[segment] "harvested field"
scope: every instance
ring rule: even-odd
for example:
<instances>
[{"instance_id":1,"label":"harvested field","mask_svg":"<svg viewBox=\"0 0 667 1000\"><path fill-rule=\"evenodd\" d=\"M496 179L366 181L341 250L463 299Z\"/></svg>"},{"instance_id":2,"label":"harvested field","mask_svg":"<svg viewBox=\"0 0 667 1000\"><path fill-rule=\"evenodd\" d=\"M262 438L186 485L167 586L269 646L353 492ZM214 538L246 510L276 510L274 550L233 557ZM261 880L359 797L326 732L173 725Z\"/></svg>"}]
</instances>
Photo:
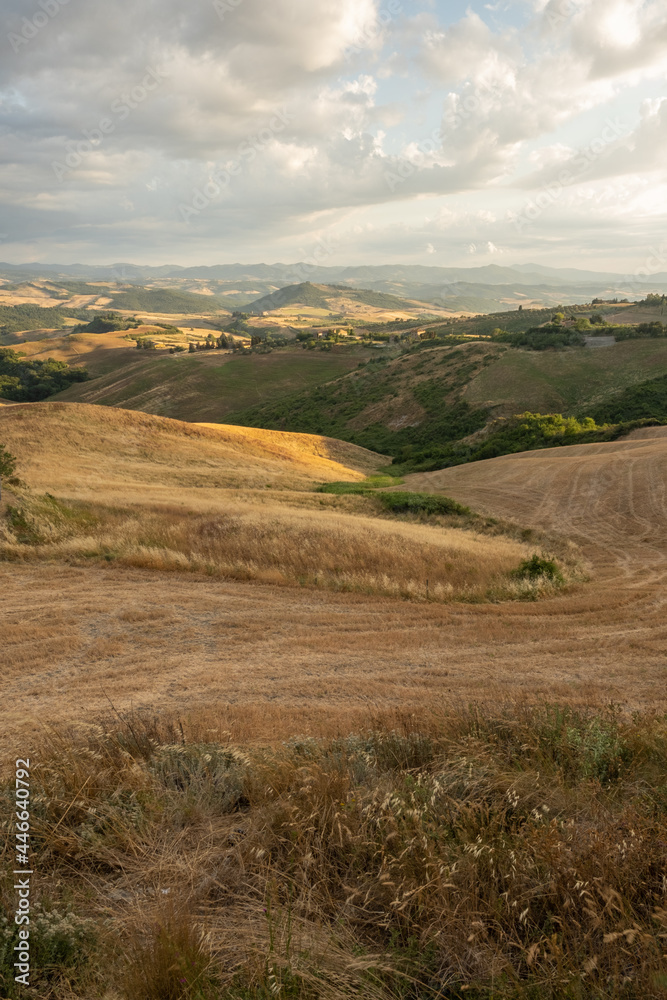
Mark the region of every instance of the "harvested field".
<instances>
[{"instance_id":1,"label":"harvested field","mask_svg":"<svg viewBox=\"0 0 667 1000\"><path fill-rule=\"evenodd\" d=\"M81 404L43 403L7 407L0 418L0 437L8 448L21 457L22 476L32 488L71 498L143 502L158 499L174 504L190 502L206 489L209 501L219 488L259 487L310 488L313 482L342 479L361 479L378 465L379 457L363 448L315 435L297 435L283 432L214 424L190 424L126 410Z\"/></svg>"},{"instance_id":2,"label":"harvested field","mask_svg":"<svg viewBox=\"0 0 667 1000\"><path fill-rule=\"evenodd\" d=\"M409 602L385 597L220 580L207 576L108 566L3 563L0 568L5 656L5 734L35 728L37 719L61 720L106 711L109 697L118 708L198 710L240 735L337 730L372 707L416 710L425 705L484 699L565 702L574 705L603 705L613 701L627 708L667 708L665 583L667 436L653 428L625 441L532 452L408 478L407 487L444 492L479 509L536 528L555 530L579 541L592 566L592 579L567 593L534 602L444 605ZM24 442L36 441L29 474L42 490L53 476L62 489L98 497L101 489L137 504L141 495L140 468L148 497L166 497L170 489L188 509L213 510L216 488L198 489L197 450L224 436L226 429L189 428L188 453L194 463L191 480L159 457L169 438L155 434L149 453L134 441L135 459L118 460L97 482L93 441L66 424L64 404L38 404L54 413L49 441L71 457L81 455L76 469L48 458L48 445L38 443L37 407L25 407ZM334 460L313 455L293 465L298 482L323 475L323 465ZM176 428L176 422L104 409L110 420L145 421ZM349 468L370 461L361 449L349 450ZM292 493L293 502L321 503L316 494ZM325 497L324 502L364 500L356 497ZM9 415L19 407L2 410L0 429Z\"/></svg>"}]
</instances>

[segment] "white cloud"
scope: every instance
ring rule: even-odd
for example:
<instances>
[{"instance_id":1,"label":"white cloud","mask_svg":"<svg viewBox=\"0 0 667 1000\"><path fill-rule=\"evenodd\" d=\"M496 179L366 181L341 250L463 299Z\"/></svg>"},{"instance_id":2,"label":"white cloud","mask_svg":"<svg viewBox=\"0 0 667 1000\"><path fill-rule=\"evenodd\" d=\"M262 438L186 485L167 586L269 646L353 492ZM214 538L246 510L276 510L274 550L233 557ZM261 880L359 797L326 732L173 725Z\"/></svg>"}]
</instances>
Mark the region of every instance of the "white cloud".
<instances>
[{"instance_id":1,"label":"white cloud","mask_svg":"<svg viewBox=\"0 0 667 1000\"><path fill-rule=\"evenodd\" d=\"M90 0L84 7L65 4L37 30L22 0L6 0L4 10L9 43L0 67L0 129L6 140L0 159L0 202L3 212L3 255L25 253L25 247L87 247L101 258L136 249L154 259L170 239L186 256L211 245L219 259L238 256L238 247L304 246L319 227L359 225L358 246L368 253L461 254L492 255L526 249L528 234L517 234L506 220L535 192L572 166L612 119L627 116L627 126L568 185L558 205L567 209L558 225L594 235L604 229L601 252L608 252L608 232L600 221L601 206L616 219L621 247L630 203L653 221L667 212L663 196L667 147L667 31L662 0L536 0L525 26L506 19L513 4L475 4L454 24L441 24L433 6L407 8L394 0L251 0L185 5L175 0ZM180 208L227 171L228 178L185 225ZM529 229L536 248L549 243L560 253L547 210ZM430 222L415 223L415 207L431 199Z\"/></svg>"}]
</instances>

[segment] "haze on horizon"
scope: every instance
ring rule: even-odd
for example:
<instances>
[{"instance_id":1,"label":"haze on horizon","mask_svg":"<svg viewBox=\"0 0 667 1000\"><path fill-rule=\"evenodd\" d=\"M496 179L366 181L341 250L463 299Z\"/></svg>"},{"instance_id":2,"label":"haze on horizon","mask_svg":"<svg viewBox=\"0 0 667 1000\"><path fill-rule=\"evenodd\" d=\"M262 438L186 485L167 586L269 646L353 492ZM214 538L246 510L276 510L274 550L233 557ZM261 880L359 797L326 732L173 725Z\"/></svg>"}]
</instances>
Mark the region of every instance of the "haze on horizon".
<instances>
[{"instance_id":1,"label":"haze on horizon","mask_svg":"<svg viewBox=\"0 0 667 1000\"><path fill-rule=\"evenodd\" d=\"M200 0L195 3L116 0L5 0L1 101L0 258L10 262L192 264L313 259L324 265L403 263L455 266L526 263L632 272L653 259L655 270L667 270L667 23L664 0L522 0L494 3L422 0Z\"/></svg>"}]
</instances>

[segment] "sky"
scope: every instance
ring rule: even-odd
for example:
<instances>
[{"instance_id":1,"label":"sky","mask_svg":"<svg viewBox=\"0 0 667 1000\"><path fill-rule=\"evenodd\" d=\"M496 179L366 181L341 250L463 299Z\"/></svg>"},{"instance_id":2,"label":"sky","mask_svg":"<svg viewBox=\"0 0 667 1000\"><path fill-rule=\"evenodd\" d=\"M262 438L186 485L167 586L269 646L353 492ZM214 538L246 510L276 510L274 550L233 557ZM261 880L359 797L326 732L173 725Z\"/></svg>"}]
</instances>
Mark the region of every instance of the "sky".
<instances>
[{"instance_id":1,"label":"sky","mask_svg":"<svg viewBox=\"0 0 667 1000\"><path fill-rule=\"evenodd\" d=\"M0 79L0 259L9 262L183 264L305 260L325 265L409 263L450 266L528 263L622 271L667 270L667 0L519 0L493 3L423 0L2 0Z\"/></svg>"}]
</instances>

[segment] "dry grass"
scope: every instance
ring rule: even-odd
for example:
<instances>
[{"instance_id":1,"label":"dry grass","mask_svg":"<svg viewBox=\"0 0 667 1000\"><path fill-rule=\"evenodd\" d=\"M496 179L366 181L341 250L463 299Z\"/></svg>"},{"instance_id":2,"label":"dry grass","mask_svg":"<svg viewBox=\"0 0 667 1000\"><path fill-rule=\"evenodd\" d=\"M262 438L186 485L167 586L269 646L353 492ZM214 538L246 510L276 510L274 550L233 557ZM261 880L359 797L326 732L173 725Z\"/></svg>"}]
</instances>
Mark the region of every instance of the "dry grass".
<instances>
[{"instance_id":1,"label":"dry grass","mask_svg":"<svg viewBox=\"0 0 667 1000\"><path fill-rule=\"evenodd\" d=\"M36 996L140 1000L267 1000L274 995L297 1000L411 1000L462 999L511 1000L658 1000L667 996L667 906L664 773L667 767L666 719L646 715L624 722L614 710L593 714L554 707L532 711L510 705L407 716L397 713L371 718L362 729L326 739L300 738L239 746L212 730L209 720L130 716L120 725L97 725L50 733L37 750L33 769L34 868L40 872L37 902L59 929L56 943L39 920L32 935L36 953L53 961L35 963ZM6 913L12 909L11 878L1 888Z\"/></svg>"},{"instance_id":2,"label":"dry grass","mask_svg":"<svg viewBox=\"0 0 667 1000\"><path fill-rule=\"evenodd\" d=\"M346 571L347 545L376 568L401 551L421 573L459 544L460 567L507 541L369 517L362 497L329 497L306 492L321 470L322 455L267 454L267 439L250 441L245 474L242 445L203 427L179 444L173 422L111 412L90 428L54 409L52 454L41 407L7 407L0 420L25 448L35 442L27 477L35 490L68 481L80 503L25 494L26 524L9 526L7 551L47 558L2 564L3 729L8 761L26 752L33 762L34 995L45 1000L352 1000L666 1000L667 850L665 839L667 744L664 679L664 436L503 459L419 478L419 488L443 489L463 502L549 530L559 527L579 539L596 566L594 583L536 603L454 604L226 581L212 575L138 569L101 559L103 539L132 547L152 539L158 552L214 560L257 552L296 571L311 550ZM210 488L199 506L191 500L206 475L225 477L237 460L244 490ZM294 476L299 492L258 491L259 468ZM178 498L161 507L141 496L142 475L157 488ZM11 971L12 924L0 926L3 973ZM16 905L8 863L0 900L8 919ZM120 720L109 717L107 692L120 712L145 707ZM33 422L4 422L13 411L43 416ZM623 701L623 706L594 712L587 705ZM11 786L4 785L5 817L11 816ZM113 456L114 469L98 469L105 450ZM114 509L104 491L125 498ZM80 553L86 535L93 555Z\"/></svg>"},{"instance_id":3,"label":"dry grass","mask_svg":"<svg viewBox=\"0 0 667 1000\"><path fill-rule=\"evenodd\" d=\"M0 527L0 559L19 561L55 559L79 566L93 561L161 571L190 571L230 580L256 580L272 584L310 586L433 601L498 599L515 597L532 598L555 590L545 577L536 581L512 579L512 571L535 550L531 546L500 535L494 537L435 524L419 524L339 512L312 504L310 509L293 509L277 504L240 503L233 495L224 506L224 513L196 514L175 509L107 509L98 505L66 504L49 495L41 497L17 490L4 527Z\"/></svg>"},{"instance_id":4,"label":"dry grass","mask_svg":"<svg viewBox=\"0 0 667 1000\"><path fill-rule=\"evenodd\" d=\"M380 457L349 444L316 436L210 424L193 425L133 412L83 405L54 403L17 406L0 415L0 434L10 450L22 457L20 473L33 488L49 485L49 493L40 498L29 490L16 493L0 539L0 556L10 561L57 559L76 564L98 561L161 571L184 570L221 578L312 586L433 600L533 597L551 590L547 582L514 581L509 575L534 549L505 536L488 537L447 527L442 518L430 525L404 523L373 517L374 503L360 499L355 513L352 503L312 493L314 483L334 479L361 480ZM91 497L114 500L115 508L80 501ZM55 499L53 490L81 499L73 505ZM268 503L261 491L269 485L272 499Z\"/></svg>"},{"instance_id":5,"label":"dry grass","mask_svg":"<svg viewBox=\"0 0 667 1000\"><path fill-rule=\"evenodd\" d=\"M67 496L129 502L163 499L170 503L210 501L220 488L271 487L301 490L312 488L313 482L361 479L376 468L380 458L367 450L320 436L220 425L198 425L116 408L79 404L46 402L12 406L0 411L0 438L8 449L20 457L22 478L33 488Z\"/></svg>"}]
</instances>

